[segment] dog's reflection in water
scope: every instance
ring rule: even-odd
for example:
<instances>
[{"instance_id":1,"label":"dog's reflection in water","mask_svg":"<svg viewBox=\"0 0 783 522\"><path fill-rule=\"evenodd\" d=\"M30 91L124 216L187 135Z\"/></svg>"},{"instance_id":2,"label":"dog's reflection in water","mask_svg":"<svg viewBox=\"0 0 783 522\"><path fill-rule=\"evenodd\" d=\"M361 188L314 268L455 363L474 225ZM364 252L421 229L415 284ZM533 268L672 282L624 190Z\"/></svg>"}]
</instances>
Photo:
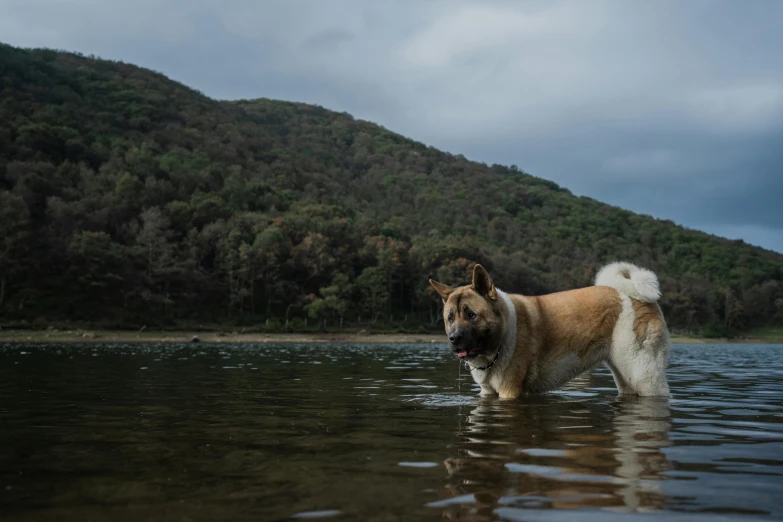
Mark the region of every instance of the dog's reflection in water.
<instances>
[{"instance_id":1,"label":"dog's reflection in water","mask_svg":"<svg viewBox=\"0 0 783 522\"><path fill-rule=\"evenodd\" d=\"M445 519L476 520L495 519L493 512L498 508L574 509L579 508L600 508L626 512L654 511L663 507L664 497L660 487L661 473L668 469L668 461L661 449L669 445L670 414L668 399L628 397L622 396L599 402L592 399L564 401L562 396L538 396L516 401L484 399L464 418L457 434L458 441L452 449L457 454L444 462L450 478L443 500L433 505L443 508Z\"/></svg>"}]
</instances>

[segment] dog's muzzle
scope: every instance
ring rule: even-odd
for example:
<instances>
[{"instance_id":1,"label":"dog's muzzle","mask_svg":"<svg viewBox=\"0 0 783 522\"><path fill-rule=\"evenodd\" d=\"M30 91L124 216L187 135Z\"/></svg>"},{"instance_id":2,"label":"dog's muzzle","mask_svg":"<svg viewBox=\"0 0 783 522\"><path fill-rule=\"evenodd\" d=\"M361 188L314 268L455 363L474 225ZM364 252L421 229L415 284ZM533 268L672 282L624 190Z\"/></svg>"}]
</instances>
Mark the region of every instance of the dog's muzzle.
<instances>
[{"instance_id":1,"label":"dog's muzzle","mask_svg":"<svg viewBox=\"0 0 783 522\"><path fill-rule=\"evenodd\" d=\"M467 337L463 332L456 330L448 335L449 342L454 353L461 359L467 357L475 357L478 353L477 347L469 346Z\"/></svg>"}]
</instances>

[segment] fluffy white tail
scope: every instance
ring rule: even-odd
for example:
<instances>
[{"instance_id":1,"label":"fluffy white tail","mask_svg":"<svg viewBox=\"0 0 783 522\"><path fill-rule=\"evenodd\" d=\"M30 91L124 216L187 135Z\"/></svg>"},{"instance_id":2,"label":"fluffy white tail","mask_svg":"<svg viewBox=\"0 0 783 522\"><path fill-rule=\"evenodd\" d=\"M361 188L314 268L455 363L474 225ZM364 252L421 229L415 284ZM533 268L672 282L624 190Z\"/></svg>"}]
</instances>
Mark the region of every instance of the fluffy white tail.
<instances>
[{"instance_id":1,"label":"fluffy white tail","mask_svg":"<svg viewBox=\"0 0 783 522\"><path fill-rule=\"evenodd\" d=\"M634 299L648 303L656 302L661 296L658 279L654 273L648 270L640 268L630 263L622 262L615 262L603 267L596 276L595 285L612 287Z\"/></svg>"}]
</instances>

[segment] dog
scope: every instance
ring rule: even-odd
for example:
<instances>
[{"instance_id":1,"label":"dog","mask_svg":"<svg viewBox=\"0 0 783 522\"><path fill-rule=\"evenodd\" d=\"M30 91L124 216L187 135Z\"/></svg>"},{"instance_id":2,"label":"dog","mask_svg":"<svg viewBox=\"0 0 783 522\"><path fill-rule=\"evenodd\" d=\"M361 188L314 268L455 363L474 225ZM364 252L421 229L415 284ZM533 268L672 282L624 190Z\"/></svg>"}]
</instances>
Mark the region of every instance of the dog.
<instances>
[{"instance_id":1,"label":"dog","mask_svg":"<svg viewBox=\"0 0 783 522\"><path fill-rule=\"evenodd\" d=\"M533 297L506 293L496 288L488 272L479 264L474 266L472 284L454 288L430 279L430 284L443 300L443 317L449 344L459 358L467 362L476 383L480 385L482 396L498 395L502 399L515 399L526 393L541 393L556 389L580 374L604 363L611 369L619 393L665 397L669 395L666 371L670 343L668 329L657 301L661 295L656 274L629 263L617 262L605 266L597 274L594 286Z\"/></svg>"}]
</instances>

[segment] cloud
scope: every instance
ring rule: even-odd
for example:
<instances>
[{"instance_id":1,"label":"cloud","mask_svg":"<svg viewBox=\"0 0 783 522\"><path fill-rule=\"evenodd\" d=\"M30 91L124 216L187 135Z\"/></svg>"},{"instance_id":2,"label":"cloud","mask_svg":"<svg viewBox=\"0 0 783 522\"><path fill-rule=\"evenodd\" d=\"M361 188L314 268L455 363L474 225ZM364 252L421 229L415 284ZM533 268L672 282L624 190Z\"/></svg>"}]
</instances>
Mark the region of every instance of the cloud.
<instances>
[{"instance_id":1,"label":"cloud","mask_svg":"<svg viewBox=\"0 0 783 522\"><path fill-rule=\"evenodd\" d=\"M616 156L612 156L605 161L605 169L609 171L626 172L652 171L658 173L663 171L670 170L675 166L678 158L669 149L654 149L652 150L642 150Z\"/></svg>"},{"instance_id":2,"label":"cloud","mask_svg":"<svg viewBox=\"0 0 783 522\"><path fill-rule=\"evenodd\" d=\"M5 21L1 27L4 40L24 46L47 46L72 50L73 45L82 45L109 38L120 40L127 44L134 40L141 41L146 38L154 38L166 42L182 41L196 37L191 17L200 11L199 2L189 3L176 0L140 0L132 2L106 2L98 0L26 0L22 1L4 0L0 4L1 19ZM88 53L96 52L90 49Z\"/></svg>"},{"instance_id":3,"label":"cloud","mask_svg":"<svg viewBox=\"0 0 783 522\"><path fill-rule=\"evenodd\" d=\"M488 52L493 52L500 48L508 49L517 44L566 35L570 38L587 36L595 32L595 28L584 23L573 10L560 5L551 10L524 10L512 4L466 3L435 18L423 29L415 33L401 44L397 51L397 59L411 66L428 69L448 67L458 61L472 63L477 59L483 59Z\"/></svg>"},{"instance_id":4,"label":"cloud","mask_svg":"<svg viewBox=\"0 0 783 522\"><path fill-rule=\"evenodd\" d=\"M783 80L776 83L761 83L730 86L719 88L707 88L693 94L685 107L696 120L703 122L705 128L733 133L742 132L762 131L775 128L783 119Z\"/></svg>"},{"instance_id":5,"label":"cloud","mask_svg":"<svg viewBox=\"0 0 783 522\"><path fill-rule=\"evenodd\" d=\"M303 43L303 47L309 49L313 49L317 51L327 51L336 49L341 45L355 39L355 36L349 31L338 29L327 29L309 38Z\"/></svg>"},{"instance_id":6,"label":"cloud","mask_svg":"<svg viewBox=\"0 0 783 522\"><path fill-rule=\"evenodd\" d=\"M706 230L745 235L760 244L783 251L773 234L783 230L777 199L782 195L781 176L783 129L783 75L778 52L782 45L783 2L740 3L726 0L627 2L604 0L449 0L374 2L359 0L231 0L114 0L0 0L0 38L12 44L70 49L154 68L219 99L270 97L314 103L370 120L425 143L484 162L511 164L599 200Z\"/></svg>"}]
</instances>

